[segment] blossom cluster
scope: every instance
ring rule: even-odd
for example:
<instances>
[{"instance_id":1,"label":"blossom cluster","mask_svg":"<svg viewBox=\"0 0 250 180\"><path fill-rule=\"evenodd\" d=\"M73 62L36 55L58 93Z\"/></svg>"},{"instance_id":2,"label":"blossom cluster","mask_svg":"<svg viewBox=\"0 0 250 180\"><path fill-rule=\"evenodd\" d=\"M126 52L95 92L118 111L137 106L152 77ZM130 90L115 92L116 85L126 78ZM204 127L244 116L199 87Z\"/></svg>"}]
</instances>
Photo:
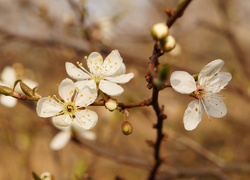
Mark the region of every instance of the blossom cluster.
<instances>
[{"instance_id":1,"label":"blossom cluster","mask_svg":"<svg viewBox=\"0 0 250 180\"><path fill-rule=\"evenodd\" d=\"M96 52L91 53L86 59L89 71L84 68L81 62L77 63L78 67L70 62L66 62L66 71L70 77L77 81L75 82L68 78L64 79L59 86L59 94L61 99L56 96L46 97L42 98L38 101L36 109L38 116L46 118L49 117L53 117L53 123L57 126L63 127L67 127L76 122L80 128L88 130L94 127L98 121L98 117L97 113L93 111L88 109L88 106L95 102L97 98L99 93L106 96L117 96L123 93L124 89L118 84L123 84L129 82L133 78L134 74L130 73L126 74L126 68L120 55L118 50L113 50L104 61L100 54ZM64 133L67 137L70 134Z\"/></svg>"}]
</instances>

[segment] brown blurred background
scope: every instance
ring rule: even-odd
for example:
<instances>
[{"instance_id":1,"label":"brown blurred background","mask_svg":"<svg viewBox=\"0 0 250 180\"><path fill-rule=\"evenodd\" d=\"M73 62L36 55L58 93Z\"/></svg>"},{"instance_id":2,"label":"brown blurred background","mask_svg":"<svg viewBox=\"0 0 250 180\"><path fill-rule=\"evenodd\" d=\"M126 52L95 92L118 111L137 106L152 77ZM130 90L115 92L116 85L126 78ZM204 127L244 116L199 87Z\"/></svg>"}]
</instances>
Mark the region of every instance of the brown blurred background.
<instances>
[{"instance_id":1,"label":"brown blurred background","mask_svg":"<svg viewBox=\"0 0 250 180\"><path fill-rule=\"evenodd\" d=\"M207 63L219 58L226 62L222 70L232 72L233 79L221 93L225 98L225 102L228 108L228 113L224 118L208 120L207 116L203 115L203 120L194 131L189 132L184 129L182 117L187 106L192 98L179 94L168 88L162 91L160 95L160 103L165 106L165 113L169 116L164 123L164 131L168 136L167 140L163 143L161 153L167 159L160 169L158 179L207 179L250 179L250 173L250 86L249 82L250 74L249 64L250 50L249 22L250 12L250 0L211 1L193 1L187 9L182 18L175 23L170 31L177 41L178 45L175 51L164 55L160 60L162 64L168 63L172 71L177 70L185 70L191 73L198 73ZM136 75L133 80L123 86L126 91L117 99L122 102L138 102L150 98L152 92L146 88L145 76L148 59L151 54L154 42L149 34L149 28L155 23L166 21L167 17L164 13L166 6L174 10L179 1L174 0L160 0L152 1L146 0L128 1L116 0L56 0L0 0L0 72L6 66L22 67L23 75L39 83L38 92L43 96L57 94L57 86L64 78L68 77L65 70L65 61L76 63L94 51L100 52L104 57L114 49L118 49L122 56L128 72L132 72ZM39 174L46 171L50 172L54 175L56 180L68 180L83 179L89 176L94 179L147 179L153 160L153 149L147 145L146 140L154 140L156 132L151 126L156 120L152 107L132 108L128 119L135 129L131 135L125 137L121 132L122 114L117 112L109 112L103 107L92 107L99 115L99 122L93 130L98 138L94 141L82 140L82 145L71 142L60 151L52 151L48 146L57 131L51 124L50 120L37 117L33 104L19 102L17 106L10 109L0 105L0 180L25 180L32 179L32 172Z\"/></svg>"}]
</instances>

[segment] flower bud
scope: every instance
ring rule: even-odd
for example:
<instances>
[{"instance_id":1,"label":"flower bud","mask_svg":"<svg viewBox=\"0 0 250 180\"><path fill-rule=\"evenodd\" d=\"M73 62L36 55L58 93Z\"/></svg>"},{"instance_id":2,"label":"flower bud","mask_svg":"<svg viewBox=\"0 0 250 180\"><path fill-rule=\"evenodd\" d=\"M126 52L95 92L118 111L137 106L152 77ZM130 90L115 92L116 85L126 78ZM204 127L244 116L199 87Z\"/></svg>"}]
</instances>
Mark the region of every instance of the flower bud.
<instances>
[{"instance_id":1,"label":"flower bud","mask_svg":"<svg viewBox=\"0 0 250 180\"><path fill-rule=\"evenodd\" d=\"M124 121L122 124L121 129L122 127L122 132L124 135L128 135L132 133L133 132L133 128L131 124L127 121Z\"/></svg>"},{"instance_id":2,"label":"flower bud","mask_svg":"<svg viewBox=\"0 0 250 180\"><path fill-rule=\"evenodd\" d=\"M20 83L20 86L24 94L30 97L34 96L34 90L32 89L21 80L16 81Z\"/></svg>"},{"instance_id":3,"label":"flower bud","mask_svg":"<svg viewBox=\"0 0 250 180\"><path fill-rule=\"evenodd\" d=\"M105 101L105 106L108 110L113 111L116 109L117 109L118 105L118 103L116 99L110 98Z\"/></svg>"},{"instance_id":4,"label":"flower bud","mask_svg":"<svg viewBox=\"0 0 250 180\"><path fill-rule=\"evenodd\" d=\"M164 50L167 52L168 52L175 48L176 44L176 42L173 36L170 35L166 37L165 42Z\"/></svg>"},{"instance_id":5,"label":"flower bud","mask_svg":"<svg viewBox=\"0 0 250 180\"><path fill-rule=\"evenodd\" d=\"M13 92L14 91L10 88L9 87L0 85L0 94L7 95L7 96L12 94Z\"/></svg>"},{"instance_id":6,"label":"flower bud","mask_svg":"<svg viewBox=\"0 0 250 180\"><path fill-rule=\"evenodd\" d=\"M41 174L40 177L41 180L54 180L53 175L49 172L45 172Z\"/></svg>"},{"instance_id":7,"label":"flower bud","mask_svg":"<svg viewBox=\"0 0 250 180\"><path fill-rule=\"evenodd\" d=\"M151 33L152 37L156 40L162 40L167 37L169 30L168 31L168 26L167 26L163 23L158 23L156 24L151 27Z\"/></svg>"}]
</instances>

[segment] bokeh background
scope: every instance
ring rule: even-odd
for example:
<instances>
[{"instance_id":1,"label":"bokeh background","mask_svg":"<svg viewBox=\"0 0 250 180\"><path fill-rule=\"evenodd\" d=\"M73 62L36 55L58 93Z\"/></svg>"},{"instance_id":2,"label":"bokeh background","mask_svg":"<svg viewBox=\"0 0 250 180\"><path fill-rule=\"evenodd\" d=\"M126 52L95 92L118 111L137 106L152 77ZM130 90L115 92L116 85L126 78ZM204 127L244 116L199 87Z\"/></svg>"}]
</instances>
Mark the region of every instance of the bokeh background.
<instances>
[{"instance_id":1,"label":"bokeh background","mask_svg":"<svg viewBox=\"0 0 250 180\"><path fill-rule=\"evenodd\" d=\"M165 54L159 61L163 64L169 64L171 72L175 70L185 70L193 74L198 73L207 63L219 58L226 61L222 71L232 72L233 79L221 93L228 108L228 114L223 118L210 120L204 115L203 120L195 130L189 132L184 129L182 119L185 109L192 98L175 92L170 88L163 90L160 95L160 104L165 105L165 112L168 117L164 123L164 131L168 136L162 145L161 154L166 160L158 172L157 179L250 179L250 86L249 81L250 75L249 64L250 50L249 22L250 12L250 0L219 0L197 1L192 2L183 15L171 28L170 32L175 38L178 45L173 52ZM145 0L53 0L0 0L0 72L7 66L12 66L17 70L19 75L36 81L39 85L38 93L44 96L57 94L57 87L61 80L68 77L65 70L65 62L83 61L84 57L94 51L100 52L104 57L114 49L118 49L127 67L127 71L135 74L134 79L127 84L123 85L125 92L116 99L122 102L138 102L150 98L152 92L146 88L145 76L148 60L152 52L154 42L150 36L149 29L153 24L166 21L167 17L163 10L168 7L173 11L180 1L172 0L157 0L153 1ZM147 179L153 160L153 149L147 145L146 140L154 140L157 132L151 127L156 120L154 112L151 107L144 107L131 109L127 120L133 125L134 131L130 136L124 136L121 131L122 114L118 112L110 112L103 107L92 107L99 115L99 122L92 131L96 133L96 141L90 141L82 138L82 145L71 141L62 150L54 151L50 149L49 143L58 131L52 125L50 119L39 118L36 114L34 104L20 101L14 108L7 108L0 104L0 179L27 180L32 178L32 172L39 174L47 171L53 174L56 180L98 179L126 179L131 180L138 179Z\"/></svg>"}]
</instances>

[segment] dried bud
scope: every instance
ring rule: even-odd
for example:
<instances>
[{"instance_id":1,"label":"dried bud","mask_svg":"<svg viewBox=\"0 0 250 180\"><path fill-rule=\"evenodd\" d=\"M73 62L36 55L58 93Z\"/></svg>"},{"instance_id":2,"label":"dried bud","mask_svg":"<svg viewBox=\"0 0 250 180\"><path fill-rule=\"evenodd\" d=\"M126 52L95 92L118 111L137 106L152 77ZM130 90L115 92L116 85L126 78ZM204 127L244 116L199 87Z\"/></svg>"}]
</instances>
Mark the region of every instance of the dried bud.
<instances>
[{"instance_id":1,"label":"dried bud","mask_svg":"<svg viewBox=\"0 0 250 180\"><path fill-rule=\"evenodd\" d=\"M151 29L151 33L152 37L156 40L162 40L166 38L168 34L169 30L167 26L163 23L160 23L153 25Z\"/></svg>"},{"instance_id":2,"label":"dried bud","mask_svg":"<svg viewBox=\"0 0 250 180\"><path fill-rule=\"evenodd\" d=\"M176 45L176 42L173 36L170 35L166 37L165 42L164 50L167 52L168 52L174 49Z\"/></svg>"},{"instance_id":3,"label":"dried bud","mask_svg":"<svg viewBox=\"0 0 250 180\"><path fill-rule=\"evenodd\" d=\"M128 135L132 133L133 132L133 128L131 124L127 121L124 121L122 124L121 129L122 127L122 132L124 135Z\"/></svg>"},{"instance_id":4,"label":"dried bud","mask_svg":"<svg viewBox=\"0 0 250 180\"><path fill-rule=\"evenodd\" d=\"M110 98L105 101L105 106L108 110L113 111L116 109L117 109L118 105L118 103L116 99Z\"/></svg>"},{"instance_id":5,"label":"dried bud","mask_svg":"<svg viewBox=\"0 0 250 180\"><path fill-rule=\"evenodd\" d=\"M9 87L0 85L0 94L7 95L7 96L12 94L13 92L14 91L10 88Z\"/></svg>"}]
</instances>

